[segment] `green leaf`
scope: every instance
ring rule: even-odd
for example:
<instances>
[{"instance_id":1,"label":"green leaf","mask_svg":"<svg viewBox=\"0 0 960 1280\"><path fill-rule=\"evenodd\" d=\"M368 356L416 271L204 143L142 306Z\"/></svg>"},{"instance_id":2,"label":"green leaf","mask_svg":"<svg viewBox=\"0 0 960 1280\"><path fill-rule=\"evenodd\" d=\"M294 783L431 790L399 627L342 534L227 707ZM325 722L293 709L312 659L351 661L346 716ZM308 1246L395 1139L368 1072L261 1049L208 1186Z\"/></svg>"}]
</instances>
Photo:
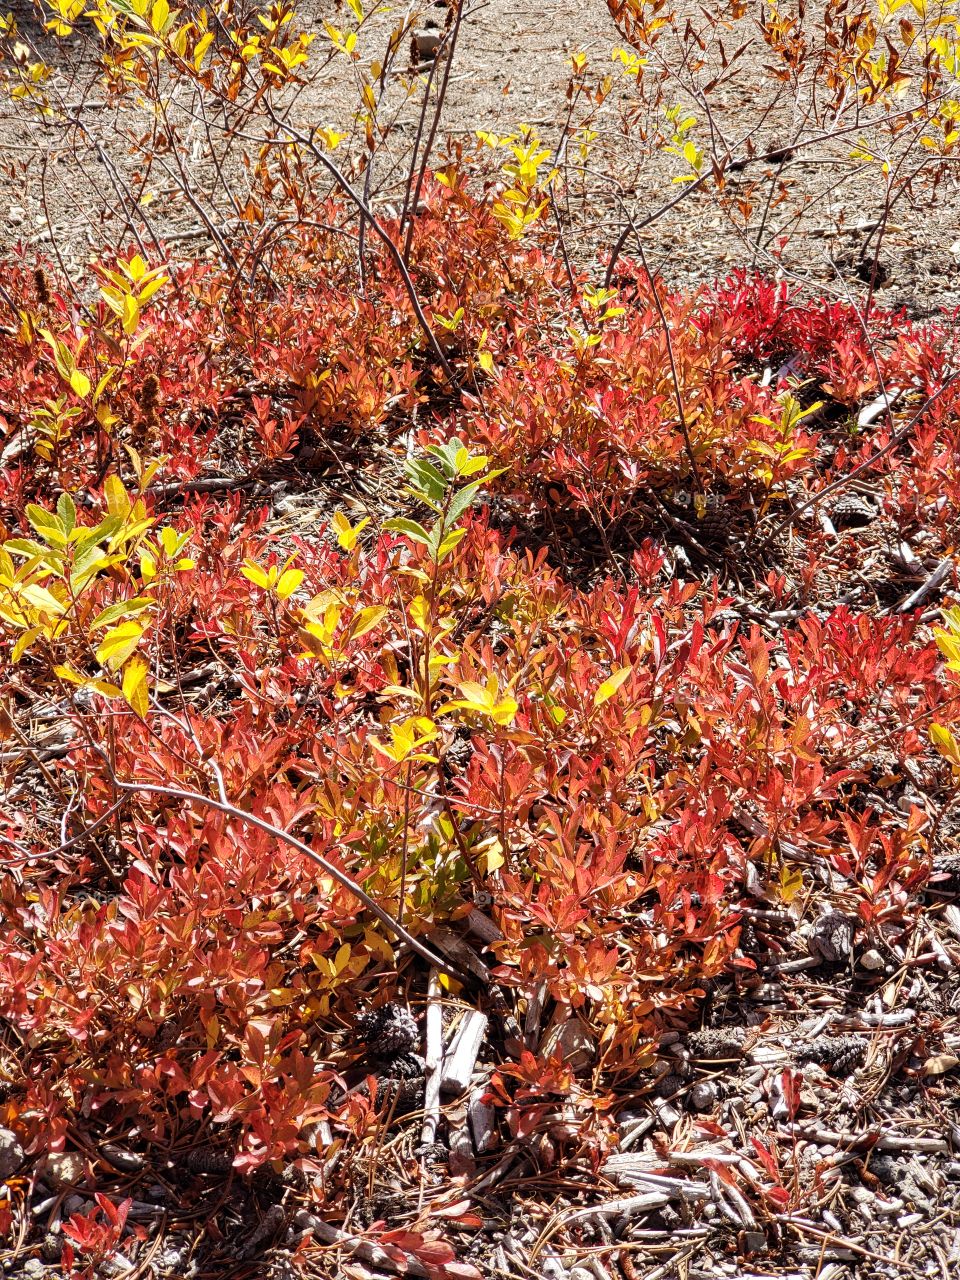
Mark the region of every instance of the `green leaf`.
<instances>
[{"instance_id":1,"label":"green leaf","mask_svg":"<svg viewBox=\"0 0 960 1280\"><path fill-rule=\"evenodd\" d=\"M411 481L418 486L419 492L433 503L438 504L442 502L448 486L448 482L445 476L427 460L422 458L415 458L406 463L404 469L406 474Z\"/></svg>"},{"instance_id":2,"label":"green leaf","mask_svg":"<svg viewBox=\"0 0 960 1280\"><path fill-rule=\"evenodd\" d=\"M90 625L91 632L110 625L125 617L132 617L154 604L154 597L137 597L127 600L120 601L102 610Z\"/></svg>"},{"instance_id":3,"label":"green leaf","mask_svg":"<svg viewBox=\"0 0 960 1280\"><path fill-rule=\"evenodd\" d=\"M445 534L437 550L437 560L442 561L459 543L466 534L466 530L463 527L454 529Z\"/></svg>"},{"instance_id":4,"label":"green leaf","mask_svg":"<svg viewBox=\"0 0 960 1280\"><path fill-rule=\"evenodd\" d=\"M76 524L76 507L70 495L65 492L60 495L57 504L57 513L61 524L65 532L69 535L73 530Z\"/></svg>"},{"instance_id":5,"label":"green leaf","mask_svg":"<svg viewBox=\"0 0 960 1280\"><path fill-rule=\"evenodd\" d=\"M49 562L49 550L33 540L14 538L4 543L5 549L9 552L21 554L44 561Z\"/></svg>"},{"instance_id":6,"label":"green leaf","mask_svg":"<svg viewBox=\"0 0 960 1280\"><path fill-rule=\"evenodd\" d=\"M66 533L57 514L48 511L41 507L34 504L28 504L26 508L26 515L31 526L41 537L48 541L52 539L59 546L66 545Z\"/></svg>"},{"instance_id":7,"label":"green leaf","mask_svg":"<svg viewBox=\"0 0 960 1280\"><path fill-rule=\"evenodd\" d=\"M402 517L397 517L384 522L383 527L386 531L402 534L425 546L430 546L430 535L424 527L414 520Z\"/></svg>"},{"instance_id":8,"label":"green leaf","mask_svg":"<svg viewBox=\"0 0 960 1280\"><path fill-rule=\"evenodd\" d=\"M481 479L466 486L457 492L451 501L447 510L446 519L448 525L453 525L472 504L483 482Z\"/></svg>"}]
</instances>

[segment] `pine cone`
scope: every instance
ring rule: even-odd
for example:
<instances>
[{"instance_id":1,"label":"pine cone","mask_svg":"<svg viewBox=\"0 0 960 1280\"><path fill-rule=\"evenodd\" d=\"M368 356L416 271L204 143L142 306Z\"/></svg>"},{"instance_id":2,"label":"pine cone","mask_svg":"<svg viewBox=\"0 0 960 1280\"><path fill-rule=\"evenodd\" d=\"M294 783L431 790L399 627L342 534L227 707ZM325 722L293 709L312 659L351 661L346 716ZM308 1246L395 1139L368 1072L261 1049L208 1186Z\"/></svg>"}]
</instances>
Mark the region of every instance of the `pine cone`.
<instances>
[{"instance_id":1,"label":"pine cone","mask_svg":"<svg viewBox=\"0 0 960 1280\"><path fill-rule=\"evenodd\" d=\"M728 510L725 505L709 506L701 517L689 520L691 527L698 541L705 544L722 545L729 541L731 530Z\"/></svg>"},{"instance_id":2,"label":"pine cone","mask_svg":"<svg viewBox=\"0 0 960 1280\"><path fill-rule=\"evenodd\" d=\"M391 1061L413 1050L420 1038L415 1020L408 1010L392 1001L374 1010L365 1011L356 1017L356 1031L365 1042L369 1056L375 1059Z\"/></svg>"},{"instance_id":3,"label":"pine cone","mask_svg":"<svg viewBox=\"0 0 960 1280\"><path fill-rule=\"evenodd\" d=\"M744 1027L731 1027L729 1028L709 1028L690 1033L687 1039L687 1047L690 1053L695 1059L712 1060L721 1060L738 1059L743 1057L746 1032Z\"/></svg>"},{"instance_id":4,"label":"pine cone","mask_svg":"<svg viewBox=\"0 0 960 1280\"><path fill-rule=\"evenodd\" d=\"M201 1147L188 1152L183 1163L187 1170L192 1173L201 1173L222 1176L229 1174L233 1164L233 1156L230 1152L209 1147Z\"/></svg>"},{"instance_id":5,"label":"pine cone","mask_svg":"<svg viewBox=\"0 0 960 1280\"><path fill-rule=\"evenodd\" d=\"M870 524L877 517L877 511L871 502L856 493L845 493L840 496L830 509L831 521L837 529L844 528L861 528Z\"/></svg>"},{"instance_id":6,"label":"pine cone","mask_svg":"<svg viewBox=\"0 0 960 1280\"><path fill-rule=\"evenodd\" d=\"M867 1042L863 1037L855 1035L819 1037L815 1042L801 1051L798 1056L799 1063L810 1062L816 1063L838 1074L846 1074L862 1064L866 1054Z\"/></svg>"}]
</instances>

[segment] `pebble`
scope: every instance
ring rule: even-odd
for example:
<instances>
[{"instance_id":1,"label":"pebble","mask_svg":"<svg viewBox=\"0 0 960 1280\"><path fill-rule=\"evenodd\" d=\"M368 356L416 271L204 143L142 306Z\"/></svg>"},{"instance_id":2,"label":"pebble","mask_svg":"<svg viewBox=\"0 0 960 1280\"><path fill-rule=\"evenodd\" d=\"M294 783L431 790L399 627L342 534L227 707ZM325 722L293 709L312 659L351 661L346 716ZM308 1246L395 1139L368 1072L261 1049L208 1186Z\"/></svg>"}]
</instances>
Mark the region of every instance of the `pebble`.
<instances>
[{"instance_id":1,"label":"pebble","mask_svg":"<svg viewBox=\"0 0 960 1280\"><path fill-rule=\"evenodd\" d=\"M872 948L865 951L861 956L859 960L860 967L871 971L877 971L883 969L886 963L882 955L875 949Z\"/></svg>"},{"instance_id":2,"label":"pebble","mask_svg":"<svg viewBox=\"0 0 960 1280\"><path fill-rule=\"evenodd\" d=\"M0 1183L4 1183L18 1171L24 1161L25 1155L24 1150L17 1136L12 1130L5 1128L0 1128Z\"/></svg>"},{"instance_id":3,"label":"pebble","mask_svg":"<svg viewBox=\"0 0 960 1280\"><path fill-rule=\"evenodd\" d=\"M712 1109L717 1100L718 1094L717 1086L711 1080L697 1081L691 1088L689 1096L691 1105L696 1111L705 1112Z\"/></svg>"},{"instance_id":4,"label":"pebble","mask_svg":"<svg viewBox=\"0 0 960 1280\"><path fill-rule=\"evenodd\" d=\"M76 1214L84 1214L90 1210L93 1206L93 1202L80 1195L73 1194L66 1197L62 1206L62 1213L64 1218L69 1218Z\"/></svg>"},{"instance_id":5,"label":"pebble","mask_svg":"<svg viewBox=\"0 0 960 1280\"><path fill-rule=\"evenodd\" d=\"M86 1161L81 1154L74 1152L52 1152L47 1155L46 1168L46 1174L47 1180L53 1187L58 1188L73 1186L85 1176Z\"/></svg>"},{"instance_id":6,"label":"pebble","mask_svg":"<svg viewBox=\"0 0 960 1280\"><path fill-rule=\"evenodd\" d=\"M18 205L11 205L8 212L8 222L12 225L17 226L22 224L25 220L26 214L24 208Z\"/></svg>"},{"instance_id":7,"label":"pebble","mask_svg":"<svg viewBox=\"0 0 960 1280\"><path fill-rule=\"evenodd\" d=\"M46 1268L43 1262L38 1258L30 1258L22 1263L22 1275L25 1277L37 1277L42 1276L46 1273Z\"/></svg>"}]
</instances>

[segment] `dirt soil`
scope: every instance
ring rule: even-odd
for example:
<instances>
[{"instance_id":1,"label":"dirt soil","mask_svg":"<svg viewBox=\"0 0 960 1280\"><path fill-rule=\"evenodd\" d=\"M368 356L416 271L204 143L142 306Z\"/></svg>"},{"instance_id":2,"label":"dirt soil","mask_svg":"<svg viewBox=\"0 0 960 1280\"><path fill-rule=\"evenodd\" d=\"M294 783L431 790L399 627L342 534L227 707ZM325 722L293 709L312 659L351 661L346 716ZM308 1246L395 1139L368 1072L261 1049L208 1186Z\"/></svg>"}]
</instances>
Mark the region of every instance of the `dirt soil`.
<instances>
[{"instance_id":1,"label":"dirt soil","mask_svg":"<svg viewBox=\"0 0 960 1280\"><path fill-rule=\"evenodd\" d=\"M960 305L960 172L954 164L933 192L921 174L891 208L875 267L875 229L885 199L878 167L850 162L851 143L871 131L841 120L845 132L831 142L810 142L817 132L804 121L799 97L778 89L769 52L757 33L746 28L747 48L710 96L714 134L742 158L747 135L756 154L801 143L783 163L755 162L727 173L727 194L748 199L754 208L746 225L721 208L707 183L639 233L650 264L672 286L721 278L738 265L783 272L837 297L864 297L872 278L877 302L920 317ZM525 0L486 0L469 9L457 47L435 156L458 144L476 152L476 129L508 133L520 123L532 124L555 153L565 144L566 182L562 203L569 255L583 262L610 249L630 217L639 224L682 191L671 182L684 171L684 163L644 140L649 116L637 108L634 85L610 58L621 39L603 1L543 4ZM226 175L239 199L244 193L244 143L221 144L183 101L179 129L191 159L185 174L162 154L144 166L124 140L145 135L149 117L132 105L108 106L99 92L86 88L78 36L54 46L40 29L28 0L15 0L12 9L24 35L35 40L58 69L58 83L77 123L68 127L27 118L8 103L0 109L0 244L26 246L57 255L76 280L89 254L103 243L156 234L176 253L203 254L211 239L198 207L228 231L232 216L217 178ZM395 120L390 137L377 156L369 191L375 207L392 209L402 190L425 78L411 97L404 90L408 58L397 58L381 118ZM300 126L322 123L350 131L358 98L353 66L336 57L289 104L291 121ZM584 52L588 84L612 73L613 85L602 106L590 108L582 96L568 112L569 57ZM397 12L371 18L360 33L363 62L383 55ZM303 25L317 35L316 51L326 44L323 20L341 21L339 6L307 2L301 9ZM715 56L713 29L693 0L681 0L673 12L699 30L706 43L704 66ZM675 85L666 101L688 105L699 119L694 137L706 144L708 124L694 98ZM123 212L121 193L125 184L148 195L137 219ZM569 120L596 132L582 168ZM810 6L803 28L815 34L821 6ZM446 11L442 3L421 12L442 24ZM194 185L195 208L182 197L183 178ZM478 167L490 173L493 154L482 149ZM679 50L666 40L662 57L679 59ZM220 163L211 167L211 138Z\"/></svg>"}]
</instances>

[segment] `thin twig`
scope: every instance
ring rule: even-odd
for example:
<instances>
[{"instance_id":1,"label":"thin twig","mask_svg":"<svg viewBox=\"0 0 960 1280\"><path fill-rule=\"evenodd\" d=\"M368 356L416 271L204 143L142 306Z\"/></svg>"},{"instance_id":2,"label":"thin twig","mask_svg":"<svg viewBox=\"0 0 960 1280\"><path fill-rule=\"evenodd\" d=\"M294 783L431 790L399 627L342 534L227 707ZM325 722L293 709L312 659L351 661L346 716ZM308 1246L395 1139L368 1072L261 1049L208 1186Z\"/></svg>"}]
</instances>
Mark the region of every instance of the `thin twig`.
<instances>
[{"instance_id":1,"label":"thin twig","mask_svg":"<svg viewBox=\"0 0 960 1280\"><path fill-rule=\"evenodd\" d=\"M244 810L194 791L168 786L143 782L125 782L113 776L111 780L115 787L124 792L140 792L207 806L238 820L247 822L288 845L320 867L343 887L355 895L376 918L424 960L459 981L468 980L466 974L436 954L418 940L356 883L353 879L327 859L289 833ZM97 752L109 766L105 753L95 746Z\"/></svg>"}]
</instances>

